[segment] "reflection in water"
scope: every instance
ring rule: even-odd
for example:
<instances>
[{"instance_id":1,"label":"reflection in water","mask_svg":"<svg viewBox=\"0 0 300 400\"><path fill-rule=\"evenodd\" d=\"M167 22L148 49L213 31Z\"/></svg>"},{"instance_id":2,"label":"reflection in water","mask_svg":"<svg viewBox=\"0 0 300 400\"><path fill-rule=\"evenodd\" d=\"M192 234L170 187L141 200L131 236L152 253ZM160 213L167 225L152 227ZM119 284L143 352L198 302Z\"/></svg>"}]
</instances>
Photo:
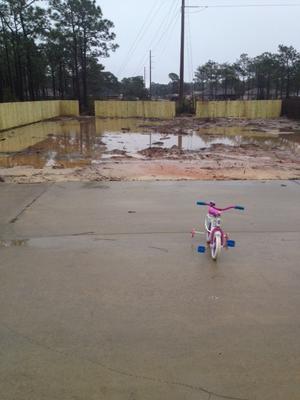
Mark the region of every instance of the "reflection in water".
<instances>
[{"instance_id":1,"label":"reflection in water","mask_svg":"<svg viewBox=\"0 0 300 400\"><path fill-rule=\"evenodd\" d=\"M261 148L270 149L281 146L297 153L300 147L299 134L280 134L280 132L272 132L254 131L249 127L215 127L198 129L188 134L181 134L150 132L144 121L140 119L97 119L78 120L48 121L27 126L0 133L0 167L29 166L36 168L42 168L46 166L56 168L64 168L89 165L101 159L121 156L142 157L138 152L149 147L159 147L168 149L175 147L183 151L197 151L208 148L214 144L223 144L234 146L249 144L257 145ZM159 125L159 121L154 123Z\"/></svg>"},{"instance_id":2,"label":"reflection in water","mask_svg":"<svg viewBox=\"0 0 300 400\"><path fill-rule=\"evenodd\" d=\"M89 159L91 158L95 143L95 126L94 121L82 122L72 120L70 121L48 121L27 126L8 131L2 132L0 139L0 166L6 167L21 166L32 166L36 168L43 168L44 166L61 167L72 167L76 165L85 165L90 163Z\"/></svg>"},{"instance_id":3,"label":"reflection in water","mask_svg":"<svg viewBox=\"0 0 300 400\"><path fill-rule=\"evenodd\" d=\"M139 119L130 118L126 119L112 119L108 118L106 119L96 118L95 122L96 126L96 131L97 135L102 135L103 133L116 132L133 132L138 133L149 132L145 126L144 127L146 121ZM159 125L160 122L151 120L151 125Z\"/></svg>"},{"instance_id":4,"label":"reflection in water","mask_svg":"<svg viewBox=\"0 0 300 400\"><path fill-rule=\"evenodd\" d=\"M178 148L180 151L184 148L183 147L182 135L178 135Z\"/></svg>"},{"instance_id":5,"label":"reflection in water","mask_svg":"<svg viewBox=\"0 0 300 400\"><path fill-rule=\"evenodd\" d=\"M49 137L53 135L74 135L79 132L80 129L78 121L69 121L66 123L62 123L54 121L46 121L48 122L34 124L23 127L13 129L8 131L0 132L0 153L9 153L21 151L26 149L31 146L43 141Z\"/></svg>"}]
</instances>

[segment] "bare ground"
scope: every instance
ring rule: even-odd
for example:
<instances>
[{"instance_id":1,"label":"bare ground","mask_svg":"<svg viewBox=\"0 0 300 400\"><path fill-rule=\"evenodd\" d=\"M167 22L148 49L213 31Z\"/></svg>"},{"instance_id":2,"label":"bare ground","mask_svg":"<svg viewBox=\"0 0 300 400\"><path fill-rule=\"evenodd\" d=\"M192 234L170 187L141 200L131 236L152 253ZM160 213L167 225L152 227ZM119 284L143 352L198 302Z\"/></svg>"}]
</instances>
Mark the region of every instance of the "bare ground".
<instances>
[{"instance_id":1,"label":"bare ground","mask_svg":"<svg viewBox=\"0 0 300 400\"><path fill-rule=\"evenodd\" d=\"M155 147L142 150L139 155L144 159L131 158L124 152L115 151L112 158L101 160L91 164L73 168L64 168L46 167L42 169L36 169L28 167L0 168L0 181L22 183L55 182L70 181L141 180L211 180L300 179L299 133L294 133L300 131L300 122L286 119L270 120L238 120L234 119L200 120L193 118L177 118L175 120L143 125L143 128L153 131L158 131L163 134L187 134L193 130L205 128L212 129L234 127L238 126L252 130L254 136L261 132L276 136L281 135L293 135L294 146L289 147L273 144L267 148L259 144L251 144L232 146L221 144L213 145L209 148L198 151L184 151L175 146L170 149Z\"/></svg>"}]
</instances>

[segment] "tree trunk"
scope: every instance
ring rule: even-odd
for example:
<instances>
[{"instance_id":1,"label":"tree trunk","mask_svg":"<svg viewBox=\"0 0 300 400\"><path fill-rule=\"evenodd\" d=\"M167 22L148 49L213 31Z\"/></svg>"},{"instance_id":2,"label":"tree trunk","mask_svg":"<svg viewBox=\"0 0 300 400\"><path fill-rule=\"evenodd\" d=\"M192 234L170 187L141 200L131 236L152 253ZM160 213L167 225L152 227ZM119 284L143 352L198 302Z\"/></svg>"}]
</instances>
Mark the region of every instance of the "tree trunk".
<instances>
[{"instance_id":1,"label":"tree trunk","mask_svg":"<svg viewBox=\"0 0 300 400\"><path fill-rule=\"evenodd\" d=\"M22 66L21 53L20 48L21 50L20 39L17 30L17 24L16 19L14 16L14 21L15 29L14 33L15 39L15 43L13 39L12 41L13 47L13 51L15 60L16 82L16 93L19 101L24 101L25 98L24 93L23 71Z\"/></svg>"},{"instance_id":2,"label":"tree trunk","mask_svg":"<svg viewBox=\"0 0 300 400\"><path fill-rule=\"evenodd\" d=\"M59 64L59 91L60 99L63 99L64 98L63 75L63 66L61 61Z\"/></svg>"},{"instance_id":3,"label":"tree trunk","mask_svg":"<svg viewBox=\"0 0 300 400\"><path fill-rule=\"evenodd\" d=\"M51 75L52 85L53 97L56 98L56 88L55 73L53 66L51 66Z\"/></svg>"},{"instance_id":4,"label":"tree trunk","mask_svg":"<svg viewBox=\"0 0 300 400\"><path fill-rule=\"evenodd\" d=\"M290 98L290 69L288 68L287 78L286 91L286 97L287 99Z\"/></svg>"},{"instance_id":5,"label":"tree trunk","mask_svg":"<svg viewBox=\"0 0 300 400\"><path fill-rule=\"evenodd\" d=\"M3 102L3 95L5 83L4 81L4 77L3 74L4 76L2 69L0 69L0 102Z\"/></svg>"},{"instance_id":6,"label":"tree trunk","mask_svg":"<svg viewBox=\"0 0 300 400\"><path fill-rule=\"evenodd\" d=\"M4 42L5 51L6 65L6 70L8 77L8 84L10 91L10 95L11 99L15 97L15 93L14 88L12 76L12 70L10 60L8 45L7 36L5 29L4 31L3 21L2 23L2 31Z\"/></svg>"},{"instance_id":7,"label":"tree trunk","mask_svg":"<svg viewBox=\"0 0 300 400\"><path fill-rule=\"evenodd\" d=\"M283 76L281 76L280 91L280 98L283 99L283 92L284 80Z\"/></svg>"},{"instance_id":8,"label":"tree trunk","mask_svg":"<svg viewBox=\"0 0 300 400\"><path fill-rule=\"evenodd\" d=\"M278 99L278 92L279 88L278 79L276 79L275 90L275 98Z\"/></svg>"},{"instance_id":9,"label":"tree trunk","mask_svg":"<svg viewBox=\"0 0 300 400\"><path fill-rule=\"evenodd\" d=\"M84 36L83 41L84 41L83 45L82 62L82 73L83 93L83 106L85 111L89 110L88 109L88 101L87 96L88 98L87 89L87 52L86 35L84 31Z\"/></svg>"},{"instance_id":10,"label":"tree trunk","mask_svg":"<svg viewBox=\"0 0 300 400\"><path fill-rule=\"evenodd\" d=\"M80 88L80 79L79 75L78 58L78 52L77 39L75 34L73 37L74 43L73 47L74 55L74 61L75 79L75 88L76 98L79 102L79 108L81 109L82 102Z\"/></svg>"},{"instance_id":11,"label":"tree trunk","mask_svg":"<svg viewBox=\"0 0 300 400\"><path fill-rule=\"evenodd\" d=\"M23 18L22 12L20 10L20 20L22 28L25 46L27 69L28 86L29 96L30 100L35 101L34 85L32 69L31 51L31 47L30 40L28 37Z\"/></svg>"},{"instance_id":12,"label":"tree trunk","mask_svg":"<svg viewBox=\"0 0 300 400\"><path fill-rule=\"evenodd\" d=\"M271 81L270 74L268 74L267 83L267 92L266 97L268 101L270 98L270 87Z\"/></svg>"}]
</instances>

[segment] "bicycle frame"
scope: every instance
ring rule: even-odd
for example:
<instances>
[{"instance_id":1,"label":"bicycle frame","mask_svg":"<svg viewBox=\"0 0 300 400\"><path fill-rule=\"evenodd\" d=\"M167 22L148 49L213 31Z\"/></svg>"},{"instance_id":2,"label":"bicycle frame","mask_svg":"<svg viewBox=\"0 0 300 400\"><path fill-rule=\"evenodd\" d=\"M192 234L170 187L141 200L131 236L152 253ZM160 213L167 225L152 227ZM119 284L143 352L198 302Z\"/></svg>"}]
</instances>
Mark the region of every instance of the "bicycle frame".
<instances>
[{"instance_id":1,"label":"bicycle frame","mask_svg":"<svg viewBox=\"0 0 300 400\"><path fill-rule=\"evenodd\" d=\"M221 238L221 242L222 246L226 246L228 235L222 230L221 225L221 217L216 217L209 214L208 213L205 219L205 226L207 237L207 243L209 244L213 242L213 238L215 234L219 233Z\"/></svg>"}]
</instances>

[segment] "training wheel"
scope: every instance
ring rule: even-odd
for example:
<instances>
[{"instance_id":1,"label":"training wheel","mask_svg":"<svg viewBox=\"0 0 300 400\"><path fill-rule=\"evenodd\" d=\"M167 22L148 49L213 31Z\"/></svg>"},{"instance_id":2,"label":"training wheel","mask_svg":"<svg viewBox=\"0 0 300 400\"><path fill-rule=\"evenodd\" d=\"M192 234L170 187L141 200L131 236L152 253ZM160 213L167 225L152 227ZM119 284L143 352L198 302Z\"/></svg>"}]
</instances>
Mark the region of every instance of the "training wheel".
<instances>
[{"instance_id":1,"label":"training wheel","mask_svg":"<svg viewBox=\"0 0 300 400\"><path fill-rule=\"evenodd\" d=\"M206 247L204 246L199 246L198 249L198 253L205 253L206 251Z\"/></svg>"},{"instance_id":2,"label":"training wheel","mask_svg":"<svg viewBox=\"0 0 300 400\"><path fill-rule=\"evenodd\" d=\"M236 242L233 240L228 240L227 242L227 246L231 248L237 247L236 246Z\"/></svg>"}]
</instances>

